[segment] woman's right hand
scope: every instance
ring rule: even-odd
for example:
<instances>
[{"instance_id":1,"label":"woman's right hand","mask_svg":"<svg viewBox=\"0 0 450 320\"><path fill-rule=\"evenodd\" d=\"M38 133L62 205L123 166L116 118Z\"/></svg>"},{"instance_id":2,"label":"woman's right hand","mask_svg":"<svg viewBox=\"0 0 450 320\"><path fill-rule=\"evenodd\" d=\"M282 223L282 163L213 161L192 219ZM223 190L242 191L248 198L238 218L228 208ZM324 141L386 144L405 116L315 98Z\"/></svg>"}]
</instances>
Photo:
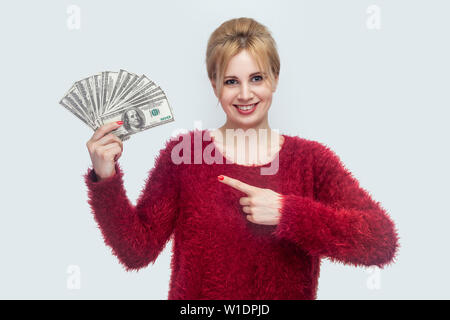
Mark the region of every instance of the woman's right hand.
<instances>
[{"instance_id":1,"label":"woman's right hand","mask_svg":"<svg viewBox=\"0 0 450 320\"><path fill-rule=\"evenodd\" d=\"M92 136L86 143L92 162L94 170L99 181L113 176L116 174L115 169L115 163L120 157L123 151L123 143L117 136L109 132L118 128L123 123L121 120L117 122L112 122L99 127Z\"/></svg>"}]
</instances>

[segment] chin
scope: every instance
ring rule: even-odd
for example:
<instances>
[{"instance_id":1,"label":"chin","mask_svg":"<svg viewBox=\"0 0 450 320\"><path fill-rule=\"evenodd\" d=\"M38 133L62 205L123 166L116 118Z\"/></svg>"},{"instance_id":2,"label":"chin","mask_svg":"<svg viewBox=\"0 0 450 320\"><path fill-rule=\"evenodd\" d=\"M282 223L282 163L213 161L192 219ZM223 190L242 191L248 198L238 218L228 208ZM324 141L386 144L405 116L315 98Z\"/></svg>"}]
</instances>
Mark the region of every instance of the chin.
<instances>
[{"instance_id":1,"label":"chin","mask_svg":"<svg viewBox=\"0 0 450 320\"><path fill-rule=\"evenodd\" d=\"M233 121L235 123L239 126L242 127L246 127L248 128L255 127L263 120L259 118L250 120L250 119L239 119L234 118Z\"/></svg>"}]
</instances>

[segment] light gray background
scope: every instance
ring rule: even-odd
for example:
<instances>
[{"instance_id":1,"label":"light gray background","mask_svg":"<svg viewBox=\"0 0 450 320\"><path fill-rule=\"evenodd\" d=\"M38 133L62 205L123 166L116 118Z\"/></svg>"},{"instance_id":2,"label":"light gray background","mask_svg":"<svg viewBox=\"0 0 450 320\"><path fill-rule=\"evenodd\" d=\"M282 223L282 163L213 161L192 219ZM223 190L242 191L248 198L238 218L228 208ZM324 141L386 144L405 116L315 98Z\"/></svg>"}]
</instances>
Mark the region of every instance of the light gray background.
<instances>
[{"instance_id":1,"label":"light gray background","mask_svg":"<svg viewBox=\"0 0 450 320\"><path fill-rule=\"evenodd\" d=\"M225 116L208 82L204 60L207 40L212 31L228 18L251 16L269 27L278 44L281 61L280 81L270 112L270 125L281 132L326 143L337 153L365 189L386 208L399 230L401 247L397 262L379 272L379 289L370 289L371 275L367 270L323 261L318 292L318 299L414 299L449 298L449 168L449 53L450 3L443 0L266 1L27 1L20 0L4 3L0 12L1 52L2 153L0 247L0 298L49 299L109 298L166 299L169 288L171 241L154 264L138 272L127 273L105 245L87 204L87 191L82 177L91 162L85 144L94 132L57 103L75 81L101 71L123 69L148 76L164 89L173 108L176 121L136 135L126 142L120 162L125 172L125 185L130 201L135 202L158 152L176 128L193 129L194 121L201 121L203 128L214 128L224 124ZM377 5L381 10L381 30L370 30L366 27L367 7ZM73 3L81 8L81 29L72 31L67 26L67 9ZM80 267L81 289L71 291L67 286L69 265Z\"/></svg>"}]
</instances>

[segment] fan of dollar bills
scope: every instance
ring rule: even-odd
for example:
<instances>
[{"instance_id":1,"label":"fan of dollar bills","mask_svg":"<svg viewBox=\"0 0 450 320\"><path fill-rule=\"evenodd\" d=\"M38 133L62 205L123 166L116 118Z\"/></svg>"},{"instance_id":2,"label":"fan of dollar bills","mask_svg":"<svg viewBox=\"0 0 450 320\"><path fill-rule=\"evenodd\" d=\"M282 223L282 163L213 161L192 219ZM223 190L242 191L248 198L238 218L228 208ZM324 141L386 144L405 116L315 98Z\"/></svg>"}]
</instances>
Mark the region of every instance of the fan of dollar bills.
<instances>
[{"instance_id":1,"label":"fan of dollar bills","mask_svg":"<svg viewBox=\"0 0 450 320\"><path fill-rule=\"evenodd\" d=\"M173 113L163 90L144 75L139 76L122 69L118 72L105 71L76 82L61 100L60 104L76 116L95 131L101 126L110 122L123 121L123 125L111 132L118 136L122 141L128 139L132 134L166 123L174 121Z\"/></svg>"}]
</instances>

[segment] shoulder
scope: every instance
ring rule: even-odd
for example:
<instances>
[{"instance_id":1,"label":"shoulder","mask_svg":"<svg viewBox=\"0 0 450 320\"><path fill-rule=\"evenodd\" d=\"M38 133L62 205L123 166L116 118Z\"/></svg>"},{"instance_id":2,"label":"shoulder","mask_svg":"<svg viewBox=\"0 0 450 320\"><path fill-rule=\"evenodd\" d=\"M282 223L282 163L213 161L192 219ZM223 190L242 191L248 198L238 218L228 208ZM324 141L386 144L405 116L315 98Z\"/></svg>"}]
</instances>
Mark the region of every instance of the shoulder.
<instances>
[{"instance_id":1,"label":"shoulder","mask_svg":"<svg viewBox=\"0 0 450 320\"><path fill-rule=\"evenodd\" d=\"M170 159L173 164L178 165L185 163L191 163L193 159L188 160L193 156L196 147L201 147L202 131L196 130L198 129L188 131L180 129L181 130L174 131L171 136L166 139L164 146L160 151L160 157ZM194 141L198 141L195 144Z\"/></svg>"},{"instance_id":2,"label":"shoulder","mask_svg":"<svg viewBox=\"0 0 450 320\"><path fill-rule=\"evenodd\" d=\"M166 139L164 143L164 147L160 151L170 152L178 145L184 144L188 143L190 145L192 142L194 138L194 130L186 131L188 130L177 130L173 132L172 132L171 136Z\"/></svg>"},{"instance_id":3,"label":"shoulder","mask_svg":"<svg viewBox=\"0 0 450 320\"><path fill-rule=\"evenodd\" d=\"M297 136L288 136L289 145L288 149L294 154L302 158L309 158L311 161L316 172L319 172L328 167L333 166L342 165L340 157L337 154L329 145L324 142L316 140L309 139Z\"/></svg>"},{"instance_id":4,"label":"shoulder","mask_svg":"<svg viewBox=\"0 0 450 320\"><path fill-rule=\"evenodd\" d=\"M287 148L295 152L300 152L309 154L318 157L322 156L326 157L330 156L330 153L334 153L330 147L326 144L322 142L315 140L309 139L294 135L295 136L283 135L286 137L285 141L287 142L286 145Z\"/></svg>"},{"instance_id":5,"label":"shoulder","mask_svg":"<svg viewBox=\"0 0 450 320\"><path fill-rule=\"evenodd\" d=\"M335 152L330 146L325 143L320 141L310 140L309 139L310 148L317 160L332 160L338 158L337 154Z\"/></svg>"},{"instance_id":6,"label":"shoulder","mask_svg":"<svg viewBox=\"0 0 450 320\"><path fill-rule=\"evenodd\" d=\"M165 140L162 147L160 147L156 157L156 163L167 166L171 166L176 163L176 159L177 150L176 146L182 143L188 136L189 138L189 133L185 132L177 131L179 132L174 132L167 138Z\"/></svg>"}]
</instances>

